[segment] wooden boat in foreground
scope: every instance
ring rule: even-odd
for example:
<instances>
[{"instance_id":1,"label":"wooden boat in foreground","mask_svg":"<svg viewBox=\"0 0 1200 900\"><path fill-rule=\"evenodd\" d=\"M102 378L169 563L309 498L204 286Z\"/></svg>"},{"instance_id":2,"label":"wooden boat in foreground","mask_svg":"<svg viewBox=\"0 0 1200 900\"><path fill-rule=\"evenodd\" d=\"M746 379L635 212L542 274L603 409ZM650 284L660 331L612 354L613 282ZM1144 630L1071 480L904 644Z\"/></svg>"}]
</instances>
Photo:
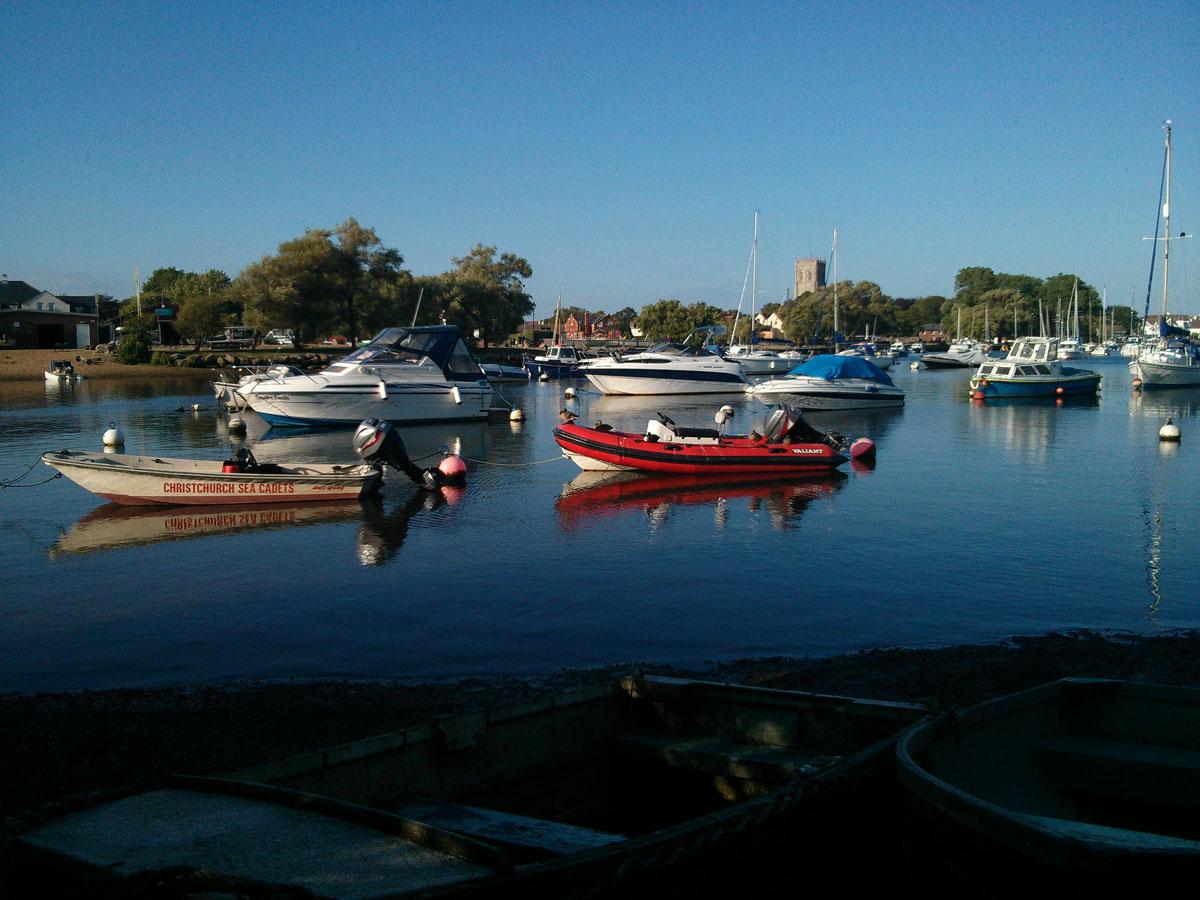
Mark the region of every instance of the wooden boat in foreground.
<instances>
[{"instance_id":1,"label":"wooden boat in foreground","mask_svg":"<svg viewBox=\"0 0 1200 900\"><path fill-rule=\"evenodd\" d=\"M382 474L380 468L366 464L336 465L304 463L292 466L243 464L233 461L170 458L109 453L92 453L63 449L42 454L42 461L84 488L113 502L128 505L206 505L353 499L376 492L381 484Z\"/></svg>"},{"instance_id":2,"label":"wooden boat in foreground","mask_svg":"<svg viewBox=\"0 0 1200 900\"><path fill-rule=\"evenodd\" d=\"M180 778L171 788L144 793L64 815L28 830L13 843L11 858L25 877L42 876L48 885L75 877L148 885L154 878L219 877L223 883L339 897L424 897L466 893L476 896L566 897L573 890L592 896L628 896L666 872L675 884L714 865L741 884L754 853L768 852L792 865L821 864L823 843L847 849L878 820L878 783L889 779L896 734L924 712L910 705L661 677L638 677L501 708L440 718L431 723L239 772L227 778Z\"/></svg>"},{"instance_id":3,"label":"wooden boat in foreground","mask_svg":"<svg viewBox=\"0 0 1200 900\"><path fill-rule=\"evenodd\" d=\"M1200 689L1106 680L1066 679L934 720L907 733L897 747L898 770L913 812L914 860L933 882L922 886L921 894L1011 896L1012 890L1035 885L1046 896L1106 896L1119 889L1131 896L1150 890L1163 896L1166 885L1178 882L1193 890L1200 872Z\"/></svg>"}]
</instances>

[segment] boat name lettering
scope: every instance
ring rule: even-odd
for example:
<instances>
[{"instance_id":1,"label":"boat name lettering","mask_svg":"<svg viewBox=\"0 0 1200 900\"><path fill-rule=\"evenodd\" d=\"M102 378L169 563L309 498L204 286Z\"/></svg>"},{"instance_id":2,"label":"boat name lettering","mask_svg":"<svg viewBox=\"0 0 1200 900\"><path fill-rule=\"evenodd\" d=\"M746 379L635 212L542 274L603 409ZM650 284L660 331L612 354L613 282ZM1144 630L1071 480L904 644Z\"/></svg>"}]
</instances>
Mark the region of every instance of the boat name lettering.
<instances>
[{"instance_id":1,"label":"boat name lettering","mask_svg":"<svg viewBox=\"0 0 1200 900\"><path fill-rule=\"evenodd\" d=\"M264 400L277 401L288 401L291 399L289 394L274 394L258 393L257 397Z\"/></svg>"},{"instance_id":2,"label":"boat name lettering","mask_svg":"<svg viewBox=\"0 0 1200 900\"><path fill-rule=\"evenodd\" d=\"M290 483L261 482L199 482L186 481L182 482L165 482L163 486L163 494L252 494L256 495L271 494L295 494L295 485Z\"/></svg>"},{"instance_id":3,"label":"boat name lettering","mask_svg":"<svg viewBox=\"0 0 1200 900\"><path fill-rule=\"evenodd\" d=\"M825 452L820 448L792 448L792 454L819 455Z\"/></svg>"},{"instance_id":4,"label":"boat name lettering","mask_svg":"<svg viewBox=\"0 0 1200 900\"><path fill-rule=\"evenodd\" d=\"M182 515L169 517L164 524L166 530L172 532L181 532L201 529L254 527L262 525L292 522L296 518L293 510L268 510L270 511L197 515Z\"/></svg>"}]
</instances>

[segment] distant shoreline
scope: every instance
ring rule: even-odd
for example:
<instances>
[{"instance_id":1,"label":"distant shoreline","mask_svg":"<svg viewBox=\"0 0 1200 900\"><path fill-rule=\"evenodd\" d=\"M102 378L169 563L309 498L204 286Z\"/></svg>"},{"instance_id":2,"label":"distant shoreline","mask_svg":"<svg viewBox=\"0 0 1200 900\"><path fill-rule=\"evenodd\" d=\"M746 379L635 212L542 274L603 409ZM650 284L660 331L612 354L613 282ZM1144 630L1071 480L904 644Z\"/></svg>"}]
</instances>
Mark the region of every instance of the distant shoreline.
<instances>
[{"instance_id":1,"label":"distant shoreline","mask_svg":"<svg viewBox=\"0 0 1200 900\"><path fill-rule=\"evenodd\" d=\"M116 361L112 355L104 351L39 349L35 350L10 350L0 350L0 382L30 382L43 381L48 362L55 359L68 359L86 380L113 380L144 377L154 378L207 377L220 370L220 366L206 366L202 367L148 364L127 365ZM275 357L303 353L308 354L320 351L293 351L260 353L254 355L254 364L268 365L276 361ZM244 358L251 355L247 352L202 351L203 355L221 356L228 355ZM161 348L163 353L193 355L190 347Z\"/></svg>"}]
</instances>

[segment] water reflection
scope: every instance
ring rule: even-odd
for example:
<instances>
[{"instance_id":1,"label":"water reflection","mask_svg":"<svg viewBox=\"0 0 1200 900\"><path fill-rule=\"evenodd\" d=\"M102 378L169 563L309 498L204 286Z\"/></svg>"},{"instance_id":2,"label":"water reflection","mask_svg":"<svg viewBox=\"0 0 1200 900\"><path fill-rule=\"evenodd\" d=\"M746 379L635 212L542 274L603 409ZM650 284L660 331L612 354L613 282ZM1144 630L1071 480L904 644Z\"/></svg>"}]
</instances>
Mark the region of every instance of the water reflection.
<instances>
[{"instance_id":1,"label":"water reflection","mask_svg":"<svg viewBox=\"0 0 1200 900\"><path fill-rule=\"evenodd\" d=\"M1200 391L1186 388L1144 391L1132 391L1129 402L1130 414L1151 415L1164 419L1170 416L1178 419L1195 418L1200 417Z\"/></svg>"},{"instance_id":2,"label":"water reflection","mask_svg":"<svg viewBox=\"0 0 1200 900\"><path fill-rule=\"evenodd\" d=\"M49 558L114 550L156 543L293 527L353 522L362 516L359 500L287 504L254 504L242 506L216 506L134 507L110 503L93 510L73 524L48 551Z\"/></svg>"},{"instance_id":3,"label":"water reflection","mask_svg":"<svg viewBox=\"0 0 1200 900\"><path fill-rule=\"evenodd\" d=\"M998 434L1006 447L1021 454L1029 465L1046 465L1066 408L1099 409L1097 397L1087 396L1061 399L1017 398L1003 400L973 401L969 403L971 412L967 417L968 429L983 442L991 441Z\"/></svg>"},{"instance_id":4,"label":"water reflection","mask_svg":"<svg viewBox=\"0 0 1200 900\"><path fill-rule=\"evenodd\" d=\"M432 512L446 505L453 505L463 498L466 488L459 486L444 486L436 491L418 491L401 500L389 502L377 497L362 504L363 521L356 534L356 550L359 561L363 566L380 566L393 561L399 553L407 537L411 519L418 514Z\"/></svg>"},{"instance_id":5,"label":"water reflection","mask_svg":"<svg viewBox=\"0 0 1200 900\"><path fill-rule=\"evenodd\" d=\"M77 405L117 399L142 399L166 396L189 395L210 393L208 383L211 379L211 373L158 374L152 377L130 377L99 379L86 377L89 373L84 371L85 379L77 384L62 384L39 381L22 381L0 382L0 408L9 409L50 406Z\"/></svg>"},{"instance_id":6,"label":"water reflection","mask_svg":"<svg viewBox=\"0 0 1200 900\"><path fill-rule=\"evenodd\" d=\"M654 531L666 521L675 507L712 505L714 524L720 527L726 523L732 502L745 499L749 512L766 514L772 526L777 529L796 527L799 517L814 500L830 496L844 486L848 476L837 471L817 478L780 480L776 475L757 478L742 476L737 480L714 480L710 477L675 475L648 475L630 472L582 472L565 487L555 503L560 525L567 530L633 510L643 511Z\"/></svg>"}]
</instances>

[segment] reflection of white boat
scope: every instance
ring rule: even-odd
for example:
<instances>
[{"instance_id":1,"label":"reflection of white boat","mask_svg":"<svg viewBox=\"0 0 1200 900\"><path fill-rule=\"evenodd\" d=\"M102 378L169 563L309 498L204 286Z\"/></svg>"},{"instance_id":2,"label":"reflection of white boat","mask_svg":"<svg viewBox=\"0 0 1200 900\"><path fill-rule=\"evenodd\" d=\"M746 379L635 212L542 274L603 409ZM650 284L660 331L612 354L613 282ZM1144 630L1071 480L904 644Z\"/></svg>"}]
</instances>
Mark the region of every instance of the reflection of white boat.
<instances>
[{"instance_id":1,"label":"reflection of white boat","mask_svg":"<svg viewBox=\"0 0 1200 900\"><path fill-rule=\"evenodd\" d=\"M751 386L746 392L752 396L773 402L780 397L791 398L791 402L805 410L885 408L903 406L905 393L892 383L889 376L864 357L823 354L816 356L791 370L787 375Z\"/></svg>"},{"instance_id":2,"label":"reflection of white boat","mask_svg":"<svg viewBox=\"0 0 1200 900\"><path fill-rule=\"evenodd\" d=\"M377 491L383 477L379 468L367 464L339 465L303 464L290 466L258 465L248 451L242 451L247 462L149 457L120 454L93 454L81 451L60 450L42 454L42 461L86 489L113 502L130 505L196 505L262 503L352 499Z\"/></svg>"},{"instance_id":3,"label":"reflection of white boat","mask_svg":"<svg viewBox=\"0 0 1200 900\"><path fill-rule=\"evenodd\" d=\"M110 550L161 542L230 534L236 534L294 526L354 522L362 518L362 508L356 500L338 502L278 503L237 506L135 507L116 504L108 504L91 511L68 529L49 551L50 557Z\"/></svg>"},{"instance_id":4,"label":"reflection of white boat","mask_svg":"<svg viewBox=\"0 0 1200 900\"><path fill-rule=\"evenodd\" d=\"M237 389L253 410L273 425L313 426L355 424L368 417L385 419L393 424L486 418L494 392L453 325L386 329L369 342L320 373L261 380Z\"/></svg>"},{"instance_id":5,"label":"reflection of white boat","mask_svg":"<svg viewBox=\"0 0 1200 900\"><path fill-rule=\"evenodd\" d=\"M72 362L68 360L51 360L44 373L45 381L54 384L72 384L83 380L84 376L76 372Z\"/></svg>"},{"instance_id":6,"label":"reflection of white boat","mask_svg":"<svg viewBox=\"0 0 1200 900\"><path fill-rule=\"evenodd\" d=\"M589 363L583 371L589 381L602 393L612 395L640 395L741 393L749 382L736 360L724 358L700 346L688 343L693 336L718 336L726 330L721 326L707 326L696 330L681 344L661 343L642 352L624 356L618 354Z\"/></svg>"}]
</instances>

